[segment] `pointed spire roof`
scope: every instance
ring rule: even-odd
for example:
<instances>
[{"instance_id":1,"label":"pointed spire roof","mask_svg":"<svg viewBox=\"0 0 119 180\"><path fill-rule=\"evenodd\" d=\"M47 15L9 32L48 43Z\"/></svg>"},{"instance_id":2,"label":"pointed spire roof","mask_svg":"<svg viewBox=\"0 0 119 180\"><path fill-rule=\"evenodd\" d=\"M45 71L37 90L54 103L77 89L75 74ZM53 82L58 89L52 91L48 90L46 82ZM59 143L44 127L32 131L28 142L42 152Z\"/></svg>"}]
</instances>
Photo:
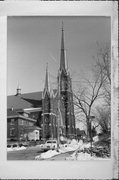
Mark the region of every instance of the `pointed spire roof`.
<instances>
[{"instance_id":1,"label":"pointed spire roof","mask_svg":"<svg viewBox=\"0 0 119 180\"><path fill-rule=\"evenodd\" d=\"M45 82L44 90L44 94L47 92L49 92L48 83L48 64L47 62L46 69Z\"/></svg>"},{"instance_id":2,"label":"pointed spire roof","mask_svg":"<svg viewBox=\"0 0 119 180\"><path fill-rule=\"evenodd\" d=\"M51 84L50 85L50 97L53 97L54 96L54 92Z\"/></svg>"},{"instance_id":3,"label":"pointed spire roof","mask_svg":"<svg viewBox=\"0 0 119 180\"><path fill-rule=\"evenodd\" d=\"M65 54L64 41L64 34L63 21L62 23L62 30L61 43L61 48L60 61L60 70L64 70L65 71L66 70L65 59Z\"/></svg>"},{"instance_id":4,"label":"pointed spire roof","mask_svg":"<svg viewBox=\"0 0 119 180\"><path fill-rule=\"evenodd\" d=\"M46 66L46 70L45 83L45 89L48 90L48 62Z\"/></svg>"}]
</instances>

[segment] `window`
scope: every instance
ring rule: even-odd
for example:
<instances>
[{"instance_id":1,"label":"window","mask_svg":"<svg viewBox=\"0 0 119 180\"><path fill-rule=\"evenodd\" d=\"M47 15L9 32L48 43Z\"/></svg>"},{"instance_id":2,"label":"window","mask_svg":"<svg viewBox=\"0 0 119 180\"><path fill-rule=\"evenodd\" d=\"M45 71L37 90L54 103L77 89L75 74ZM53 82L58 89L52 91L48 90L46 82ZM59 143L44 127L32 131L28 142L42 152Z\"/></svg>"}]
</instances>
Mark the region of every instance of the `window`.
<instances>
[{"instance_id":1,"label":"window","mask_svg":"<svg viewBox=\"0 0 119 180\"><path fill-rule=\"evenodd\" d=\"M24 120L20 119L19 120L19 125L24 125Z\"/></svg>"},{"instance_id":2,"label":"window","mask_svg":"<svg viewBox=\"0 0 119 180\"><path fill-rule=\"evenodd\" d=\"M28 117L28 114L26 113L22 114L26 117Z\"/></svg>"},{"instance_id":3,"label":"window","mask_svg":"<svg viewBox=\"0 0 119 180\"><path fill-rule=\"evenodd\" d=\"M15 134L15 130L16 129L12 128L10 130L10 136L14 136Z\"/></svg>"},{"instance_id":4,"label":"window","mask_svg":"<svg viewBox=\"0 0 119 180\"><path fill-rule=\"evenodd\" d=\"M29 126L33 126L33 123L31 122L29 122Z\"/></svg>"},{"instance_id":5,"label":"window","mask_svg":"<svg viewBox=\"0 0 119 180\"><path fill-rule=\"evenodd\" d=\"M20 136L23 136L24 134L24 129L20 129Z\"/></svg>"},{"instance_id":6,"label":"window","mask_svg":"<svg viewBox=\"0 0 119 180\"><path fill-rule=\"evenodd\" d=\"M28 125L29 125L29 122L27 120L25 124Z\"/></svg>"},{"instance_id":7,"label":"window","mask_svg":"<svg viewBox=\"0 0 119 180\"><path fill-rule=\"evenodd\" d=\"M11 119L10 121L10 125L14 125L15 121L15 119Z\"/></svg>"}]
</instances>

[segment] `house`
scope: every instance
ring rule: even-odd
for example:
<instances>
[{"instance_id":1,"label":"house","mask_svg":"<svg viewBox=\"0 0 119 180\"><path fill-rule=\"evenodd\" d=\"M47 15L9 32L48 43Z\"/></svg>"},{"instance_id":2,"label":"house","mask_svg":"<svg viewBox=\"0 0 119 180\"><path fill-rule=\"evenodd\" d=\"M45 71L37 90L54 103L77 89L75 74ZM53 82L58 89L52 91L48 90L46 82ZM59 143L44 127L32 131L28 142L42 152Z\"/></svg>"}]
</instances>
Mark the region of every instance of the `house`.
<instances>
[{"instance_id":1,"label":"house","mask_svg":"<svg viewBox=\"0 0 119 180\"><path fill-rule=\"evenodd\" d=\"M29 136L29 131L30 133L29 129L34 127L33 131L35 130L39 131L38 133L40 137L40 128L39 129L36 125L35 127L36 121L36 119L31 118L29 115L29 113L23 110L15 110L12 108L13 109L8 109L7 112L7 140L10 141L14 141L14 140L18 141L27 140L27 136ZM34 140L36 140L36 136L35 138L34 136ZM39 138L39 137L37 138L38 140Z\"/></svg>"}]
</instances>

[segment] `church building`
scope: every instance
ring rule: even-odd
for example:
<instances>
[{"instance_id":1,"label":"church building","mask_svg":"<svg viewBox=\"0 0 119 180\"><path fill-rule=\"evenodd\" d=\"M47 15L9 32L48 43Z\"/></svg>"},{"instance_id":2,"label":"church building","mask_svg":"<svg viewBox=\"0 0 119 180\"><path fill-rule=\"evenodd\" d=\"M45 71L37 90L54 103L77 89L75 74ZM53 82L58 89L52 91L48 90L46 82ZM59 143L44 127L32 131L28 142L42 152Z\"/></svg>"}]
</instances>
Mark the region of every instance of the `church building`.
<instances>
[{"instance_id":1,"label":"church building","mask_svg":"<svg viewBox=\"0 0 119 180\"><path fill-rule=\"evenodd\" d=\"M7 136L9 140L14 138L18 140L20 136L25 138L24 134L25 134L26 130L28 132L27 128L30 128L26 124L32 123L32 127L40 131L40 139L44 139L45 140L50 139L54 139L58 137L62 137L70 139L75 138L76 134L75 120L74 111L73 96L72 87L72 83L69 70L67 66L65 54L64 39L64 30L62 25L61 45L60 60L60 66L58 70L57 81L57 89L50 90L49 85L48 68L48 64L47 63L46 70L44 88L42 92L37 92L21 94L21 90L18 86L17 91L16 95L8 96L7 101L7 107L8 111L7 118ZM16 117L17 119L21 118L25 123L24 122L21 127L26 127L22 129L22 136L20 135L19 126L21 126L17 121L16 123ZM13 124L14 121L15 123L15 127L13 127L14 123ZM25 118L24 115L28 115ZM25 128L25 133L24 131L23 130ZM13 131L14 129L15 133Z\"/></svg>"}]
</instances>

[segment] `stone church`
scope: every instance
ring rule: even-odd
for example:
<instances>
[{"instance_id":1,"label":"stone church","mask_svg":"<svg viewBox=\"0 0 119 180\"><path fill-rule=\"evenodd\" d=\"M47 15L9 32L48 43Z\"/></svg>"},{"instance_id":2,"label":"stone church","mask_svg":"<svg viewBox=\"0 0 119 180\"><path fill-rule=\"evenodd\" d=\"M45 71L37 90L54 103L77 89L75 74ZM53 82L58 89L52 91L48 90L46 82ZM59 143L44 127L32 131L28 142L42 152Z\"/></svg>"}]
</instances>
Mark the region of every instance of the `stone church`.
<instances>
[{"instance_id":1,"label":"stone church","mask_svg":"<svg viewBox=\"0 0 119 180\"><path fill-rule=\"evenodd\" d=\"M40 133L40 139L48 139L60 137L69 138L75 138L76 134L75 120L74 111L73 97L72 88L72 84L69 70L68 69L66 63L65 55L64 38L64 30L62 25L61 43L60 62L60 66L58 71L57 80L57 89L52 89L54 90L49 89L48 67L47 63L46 70L46 74L44 88L42 92L37 92L21 94L21 90L19 86L17 89L16 95L8 96L7 99L7 136L8 140L13 139L19 140L24 138L26 133L27 132L32 129L39 129Z\"/></svg>"}]
</instances>

